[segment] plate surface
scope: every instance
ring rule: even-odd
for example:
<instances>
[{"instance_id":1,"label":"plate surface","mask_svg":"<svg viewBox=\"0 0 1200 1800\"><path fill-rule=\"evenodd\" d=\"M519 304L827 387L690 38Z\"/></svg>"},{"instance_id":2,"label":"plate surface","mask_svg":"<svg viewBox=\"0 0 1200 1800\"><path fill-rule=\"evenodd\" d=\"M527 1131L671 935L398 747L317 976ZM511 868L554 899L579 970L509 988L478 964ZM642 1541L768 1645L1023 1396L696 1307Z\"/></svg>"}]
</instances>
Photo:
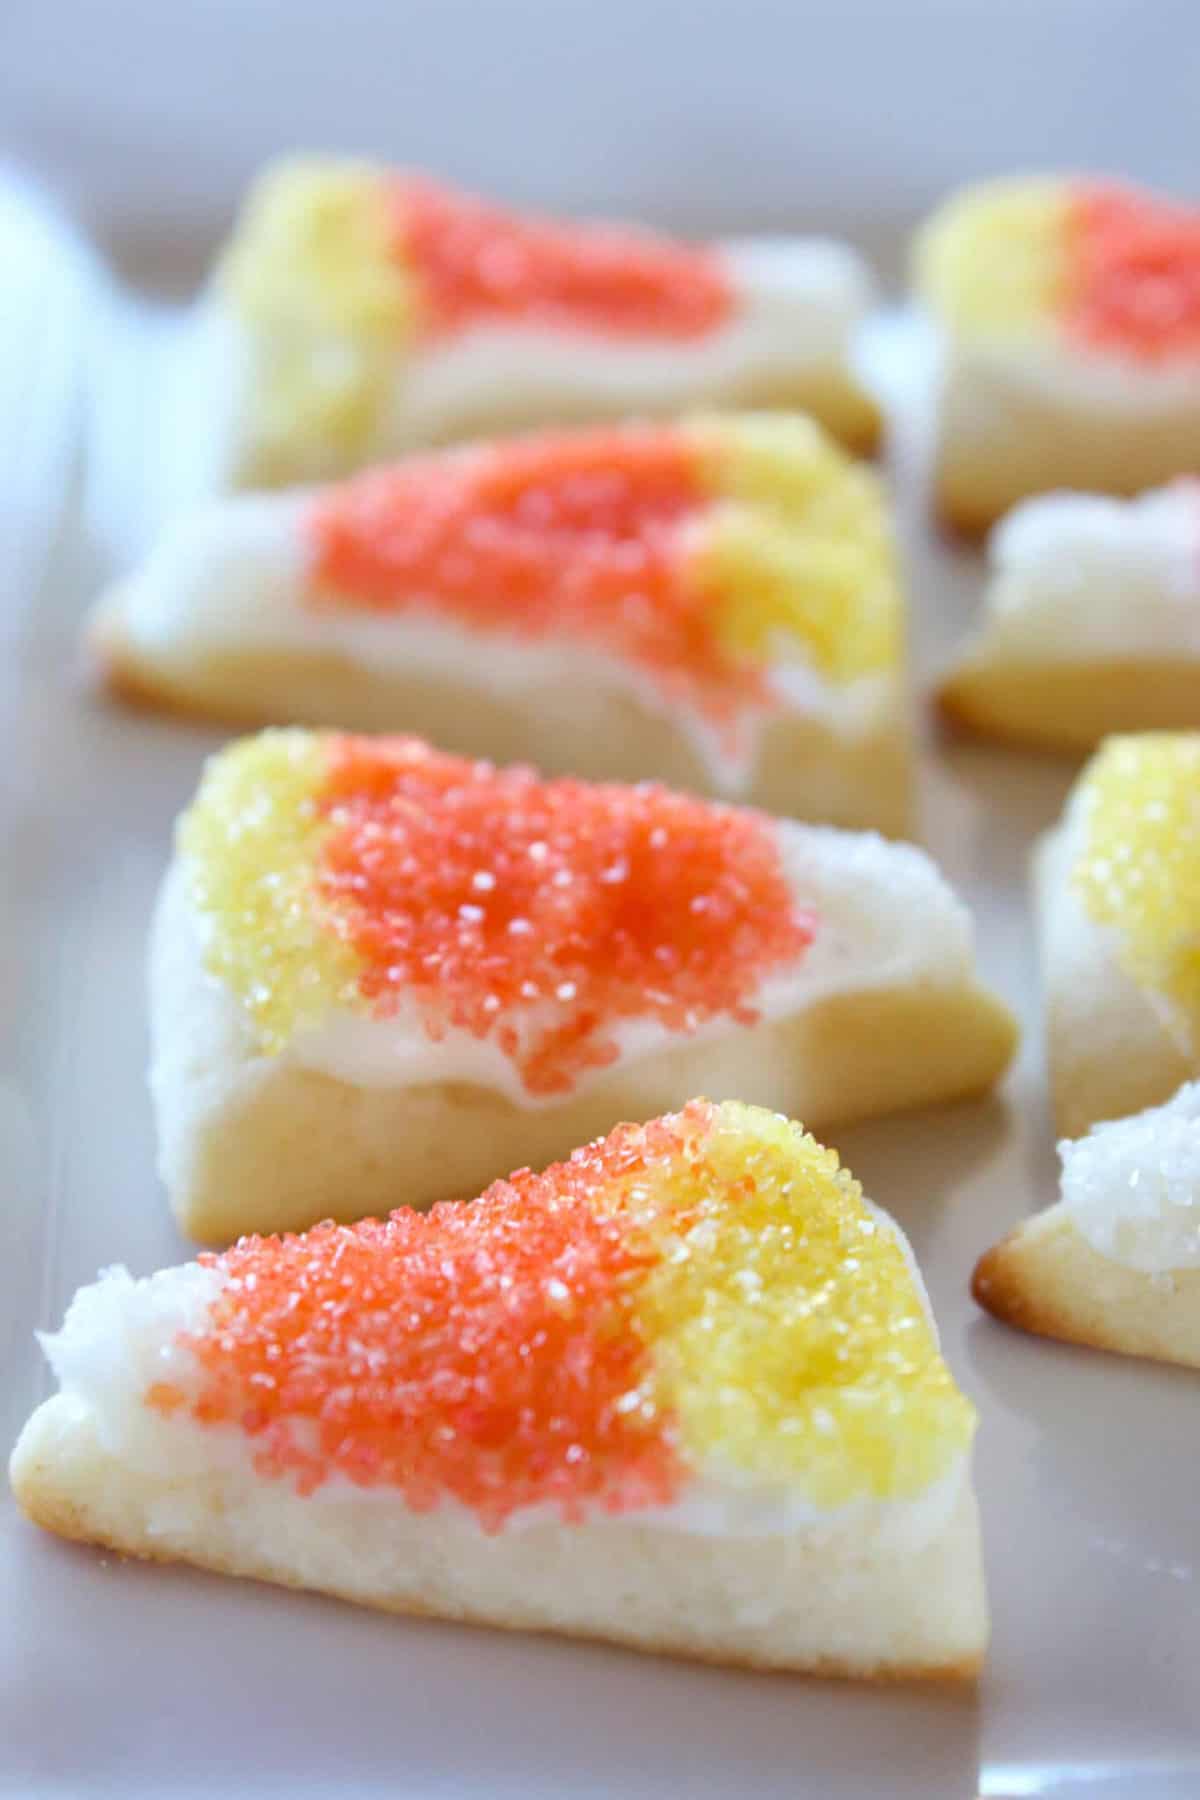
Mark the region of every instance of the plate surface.
<instances>
[{"instance_id":1,"label":"plate surface","mask_svg":"<svg viewBox=\"0 0 1200 1800\"><path fill-rule=\"evenodd\" d=\"M961 746L928 757L925 839L976 909L984 970L1018 1008L1028 1029L1019 1063L999 1099L844 1132L839 1146L871 1195L901 1219L922 1261L953 1368L982 1411L977 1465L994 1613L994 1647L978 1696L863 1690L701 1669L594 1648L362 1615L328 1601L105 1559L38 1535L0 1501L0 1794L176 1797L247 1792L539 1800L543 1796L820 1796L820 1800L1095 1794L1154 1800L1200 1794L1195 1377L1022 1338L978 1315L965 1290L973 1258L1020 1215L1053 1197L1055 1162L1045 1107L1025 874L1031 840L1059 811L1069 768ZM6 1446L48 1385L31 1332L56 1322L75 1287L115 1260L141 1273L185 1255L154 1177L141 971L146 925L173 821L217 735L107 709L81 683L76 660L80 612L124 545L152 523L151 477L164 439L187 435L187 412L162 413L160 374L174 366L176 323L115 290L90 251L42 212L0 190L0 247L6 272L0 339L0 537L0 1161L7 1252L0 1264L0 1436ZM920 339L899 316L880 321L867 355L906 423L897 463L918 666L927 674L962 630L978 593L979 563L932 540L921 520L915 391ZM90 179L82 150L55 136L53 107L31 152L56 178L66 169L100 237L144 283L203 262L206 222L228 202L230 182L183 181L196 224L169 237L127 230L135 160L118 144ZM767 174L746 166L713 206L721 221L782 217L788 127L777 81L760 124ZM906 210L871 212L857 176L842 194L847 229L886 259ZM695 219L668 182L654 199L618 171L615 201ZM548 197L591 200L600 188L586 130L579 161ZM1169 180L1172 143L1150 132L1140 161ZM162 168L145 171L140 218L161 214ZM903 165L910 192L943 178L933 159ZM868 149L877 180L891 153L876 135ZM294 137L313 119L331 139L337 123L312 106ZM25 48L35 80L44 79L33 26ZM1100 125L1087 125L1078 154L1094 156ZM487 176L482 158L466 155L458 172ZM673 157L683 155L683 126L672 112ZM180 138L213 127L188 113ZM989 161L993 140L961 160Z\"/></svg>"}]
</instances>

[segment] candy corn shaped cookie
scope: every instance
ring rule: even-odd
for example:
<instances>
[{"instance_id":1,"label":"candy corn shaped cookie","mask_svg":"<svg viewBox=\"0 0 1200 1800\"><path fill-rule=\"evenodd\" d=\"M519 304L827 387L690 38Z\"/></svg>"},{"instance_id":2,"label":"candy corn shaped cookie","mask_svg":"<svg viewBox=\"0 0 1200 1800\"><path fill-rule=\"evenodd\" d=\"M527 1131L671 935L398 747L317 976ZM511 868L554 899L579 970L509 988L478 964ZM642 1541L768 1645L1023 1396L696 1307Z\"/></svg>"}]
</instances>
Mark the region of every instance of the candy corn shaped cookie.
<instances>
[{"instance_id":1,"label":"candy corn shaped cookie","mask_svg":"<svg viewBox=\"0 0 1200 1800\"><path fill-rule=\"evenodd\" d=\"M1060 487L1131 495L1200 468L1200 209L1101 178L1046 177L996 181L957 194L926 224L916 244L915 271L918 296L932 316L941 338L942 363L936 491L939 509L950 524L970 532L984 530L1025 495Z\"/></svg>"},{"instance_id":2,"label":"candy corn shaped cookie","mask_svg":"<svg viewBox=\"0 0 1200 1800\"><path fill-rule=\"evenodd\" d=\"M942 1360L924 1289L903 1236L828 1151L784 1118L746 1106L693 1101L679 1114L616 1131L539 1176L524 1170L472 1202L281 1238L247 1238L226 1253L136 1281L117 1268L77 1294L60 1332L44 1341L61 1388L29 1421L12 1457L11 1479L23 1509L47 1529L126 1553L314 1589L378 1608L593 1637L713 1660L855 1677L969 1676L988 1636L978 1525L968 1461L975 1416Z\"/></svg>"},{"instance_id":3,"label":"candy corn shaped cookie","mask_svg":"<svg viewBox=\"0 0 1200 1800\"><path fill-rule=\"evenodd\" d=\"M1058 1128L1076 1137L1098 1120L1117 1118L1160 1103L1200 1069L1200 734L1151 733L1109 739L1076 783L1060 827L1044 840L1037 857L1038 904L1050 1072Z\"/></svg>"},{"instance_id":4,"label":"candy corn shaped cookie","mask_svg":"<svg viewBox=\"0 0 1200 1800\"><path fill-rule=\"evenodd\" d=\"M228 469L238 484L277 485L337 475L412 447L538 425L675 412L695 404L785 405L809 410L849 446L868 452L878 438L879 414L848 368L851 339L872 293L862 260L846 246L821 239L762 240L693 247L634 228L556 222L513 213L420 176L355 162L294 160L272 167L255 187L217 272L210 305L212 349L231 389Z\"/></svg>"},{"instance_id":5,"label":"candy corn shaped cookie","mask_svg":"<svg viewBox=\"0 0 1200 1800\"><path fill-rule=\"evenodd\" d=\"M226 1242L244 1231L285 1229L475 1193L501 1169L547 1163L626 1116L653 1116L706 1086L720 1099L742 1094L826 1122L983 1090L1003 1072L1014 1039L1011 1018L975 981L969 918L921 852L871 837L785 823L652 786L597 786L457 759L410 739L314 735L295 730L248 739L215 757L184 820L155 925L151 962L152 1070L163 1175L182 1227L201 1241Z\"/></svg>"},{"instance_id":6,"label":"candy corn shaped cookie","mask_svg":"<svg viewBox=\"0 0 1200 1800\"><path fill-rule=\"evenodd\" d=\"M1003 1321L1038 1334L1151 1359L1200 1367L1200 1083L1189 1083L1162 1106L1095 1126L1086 1137L1061 1143L1062 1199L1025 1223L983 1256L974 1273L973 1291L980 1304Z\"/></svg>"},{"instance_id":7,"label":"candy corn shaped cookie","mask_svg":"<svg viewBox=\"0 0 1200 1800\"><path fill-rule=\"evenodd\" d=\"M1200 727L1200 481L1183 478L1133 501L1065 492L1024 501L993 533L990 548L991 575L983 623L940 685L940 701L952 721L983 734L1055 750L1091 749L1113 732Z\"/></svg>"},{"instance_id":8,"label":"candy corn shaped cookie","mask_svg":"<svg viewBox=\"0 0 1200 1800\"><path fill-rule=\"evenodd\" d=\"M239 720L417 731L453 750L593 777L655 777L807 817L904 833L910 822L910 739L903 680L903 611L885 502L876 479L801 415L700 416L680 424L602 428L434 453L312 491L236 496L172 528L143 567L101 604L91 635L109 682L120 692Z\"/></svg>"}]
</instances>

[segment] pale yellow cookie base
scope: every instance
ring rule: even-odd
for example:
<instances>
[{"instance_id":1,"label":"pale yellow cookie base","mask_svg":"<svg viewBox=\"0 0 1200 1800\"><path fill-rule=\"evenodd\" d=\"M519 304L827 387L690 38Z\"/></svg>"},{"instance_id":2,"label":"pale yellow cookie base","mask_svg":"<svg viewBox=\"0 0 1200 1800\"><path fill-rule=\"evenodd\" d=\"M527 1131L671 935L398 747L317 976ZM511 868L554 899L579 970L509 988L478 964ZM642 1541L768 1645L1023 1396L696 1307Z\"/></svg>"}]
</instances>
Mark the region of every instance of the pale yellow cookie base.
<instances>
[{"instance_id":1,"label":"pale yellow cookie base","mask_svg":"<svg viewBox=\"0 0 1200 1800\"><path fill-rule=\"evenodd\" d=\"M544 1167L626 1119L643 1120L675 1109L697 1094L760 1103L798 1118L811 1130L879 1113L979 1094L999 1079L1014 1049L1015 1025L1007 1010L977 985L918 983L831 996L787 1017L697 1038L600 1073L575 1094L537 1107L523 1107L494 1089L465 1082L442 1081L402 1087L355 1085L281 1057L258 1056L243 1013L205 972L178 873L168 880L154 930L150 975L152 1071L161 1171L181 1229L200 1242L224 1244L244 1233L303 1229L326 1217L350 1220L407 1205L424 1208L439 1200L468 1198L520 1166Z\"/></svg>"},{"instance_id":2,"label":"pale yellow cookie base","mask_svg":"<svg viewBox=\"0 0 1200 1800\"><path fill-rule=\"evenodd\" d=\"M380 1609L511 1628L603 1639L635 1648L751 1667L876 1680L969 1679L980 1667L988 1630L976 1502L968 1481L943 1531L916 1550L890 1546L859 1526L802 1530L780 1536L711 1538L623 1520L570 1526L546 1522L488 1537L463 1514L416 1514L383 1498L306 1501L286 1485L225 1468L201 1477L152 1476L123 1466L104 1449L89 1413L61 1394L42 1405L27 1424L13 1454L10 1479L28 1517L52 1532L126 1554L308 1589Z\"/></svg>"},{"instance_id":3,"label":"pale yellow cookie base","mask_svg":"<svg viewBox=\"0 0 1200 1800\"><path fill-rule=\"evenodd\" d=\"M445 750L502 763L529 762L548 775L569 773L592 779L636 781L652 777L687 791L714 794L710 771L689 740L671 721L612 689L569 696L556 691L537 707L448 679L374 668L326 653L255 650L194 660L185 668L153 662L140 653L122 626L119 593L94 616L89 641L107 687L124 701L212 719L240 728L278 723L363 731L403 731L426 737ZM750 789L738 800L779 814L904 837L914 830L913 748L902 674L897 673L894 698L859 735L840 735L818 719L781 715L767 726Z\"/></svg>"},{"instance_id":4,"label":"pale yellow cookie base","mask_svg":"<svg viewBox=\"0 0 1200 1800\"><path fill-rule=\"evenodd\" d=\"M1010 743L1058 753L1089 751L1112 732L1200 729L1200 663L1183 655L1170 661L1154 657L1024 663L990 657L985 640L945 675L936 692L940 710L952 726Z\"/></svg>"},{"instance_id":5,"label":"pale yellow cookie base","mask_svg":"<svg viewBox=\"0 0 1200 1800\"><path fill-rule=\"evenodd\" d=\"M974 1272L971 1291L979 1304L1001 1321L1032 1333L1118 1353L1200 1368L1200 1270L1183 1270L1160 1278L1122 1265L1100 1254L1084 1238L1061 1201L1027 1221L982 1256Z\"/></svg>"},{"instance_id":6,"label":"pale yellow cookie base","mask_svg":"<svg viewBox=\"0 0 1200 1800\"><path fill-rule=\"evenodd\" d=\"M1170 1035L1152 1001L1120 967L1103 932L1089 920L1071 891L1061 831L1045 837L1036 852L1034 875L1049 1071L1055 1123L1060 1134L1078 1138L1095 1122L1135 1113L1165 1101L1197 1071Z\"/></svg>"},{"instance_id":7,"label":"pale yellow cookie base","mask_svg":"<svg viewBox=\"0 0 1200 1800\"><path fill-rule=\"evenodd\" d=\"M943 521L955 531L974 537L983 534L1019 501L1036 493L1064 489L1132 496L1200 467L1200 400L1154 415L1139 415L1122 407L1082 409L1028 387L996 381L979 382L968 365L950 374L941 404L934 481L935 509Z\"/></svg>"}]
</instances>

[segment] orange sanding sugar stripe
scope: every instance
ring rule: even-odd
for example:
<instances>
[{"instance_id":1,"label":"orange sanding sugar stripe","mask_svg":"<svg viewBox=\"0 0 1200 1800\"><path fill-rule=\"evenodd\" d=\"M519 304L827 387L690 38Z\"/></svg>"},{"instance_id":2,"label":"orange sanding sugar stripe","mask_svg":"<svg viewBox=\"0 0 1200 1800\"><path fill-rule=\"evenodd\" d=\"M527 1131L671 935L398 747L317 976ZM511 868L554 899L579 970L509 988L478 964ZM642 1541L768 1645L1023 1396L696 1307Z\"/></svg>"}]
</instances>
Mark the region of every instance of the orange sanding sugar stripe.
<instances>
[{"instance_id":1,"label":"orange sanding sugar stripe","mask_svg":"<svg viewBox=\"0 0 1200 1800\"><path fill-rule=\"evenodd\" d=\"M589 1506L619 1511L670 1502L684 1477L665 1418L642 1396L647 1354L634 1314L633 1297L655 1254L619 1216L598 1211L592 1195L610 1176L608 1158L591 1156L538 1175L522 1171L470 1205L441 1204L425 1215L404 1210L350 1227L322 1225L302 1236L245 1239L211 1263L227 1277L203 1334L187 1339L204 1375L191 1411L202 1424L239 1424L257 1446L256 1467L264 1476L289 1478L306 1494L336 1474L362 1487L392 1487L418 1512L452 1499L470 1508L493 1531L520 1508L549 1503L571 1520ZM178 1410L179 1399L160 1391L146 1398L161 1410Z\"/></svg>"},{"instance_id":2,"label":"orange sanding sugar stripe","mask_svg":"<svg viewBox=\"0 0 1200 1800\"><path fill-rule=\"evenodd\" d=\"M666 696L694 708L732 738L742 709L770 702L763 671L750 659L733 655L720 637L712 595L688 565L688 527L714 505L698 442L670 426L539 436L457 455L420 458L327 489L313 507L306 522L312 548L312 603L320 607L351 604L385 613L441 611L470 628L541 642L549 638L590 644L640 668Z\"/></svg>"},{"instance_id":3,"label":"orange sanding sugar stripe","mask_svg":"<svg viewBox=\"0 0 1200 1800\"><path fill-rule=\"evenodd\" d=\"M475 326L518 322L591 335L687 340L703 337L726 322L734 308L734 290L718 255L630 227L568 225L518 214L428 181L406 176L392 183L389 196L397 248L420 284L422 328L431 335L446 335Z\"/></svg>"},{"instance_id":4,"label":"orange sanding sugar stripe","mask_svg":"<svg viewBox=\"0 0 1200 1800\"><path fill-rule=\"evenodd\" d=\"M649 1017L678 1032L724 1015L746 1025L758 1017L752 1002L762 978L800 958L813 936L814 922L794 905L772 821L752 811L718 806L650 784L623 786L542 780L525 768L500 769L435 752L414 739L330 738L325 773L314 803L331 828L321 838L315 879L321 903L359 962L359 992L380 1016L413 1004L435 1040L452 1027L495 1042L513 1059L530 1093L566 1092L584 1070L610 1064L620 1052L615 1029L622 1020Z\"/></svg>"},{"instance_id":5,"label":"orange sanding sugar stripe","mask_svg":"<svg viewBox=\"0 0 1200 1800\"><path fill-rule=\"evenodd\" d=\"M1200 354L1200 211L1114 184L1083 183L1073 193L1068 225L1070 248L1064 322L1068 333L1087 345L1125 353L1149 362Z\"/></svg>"}]
</instances>

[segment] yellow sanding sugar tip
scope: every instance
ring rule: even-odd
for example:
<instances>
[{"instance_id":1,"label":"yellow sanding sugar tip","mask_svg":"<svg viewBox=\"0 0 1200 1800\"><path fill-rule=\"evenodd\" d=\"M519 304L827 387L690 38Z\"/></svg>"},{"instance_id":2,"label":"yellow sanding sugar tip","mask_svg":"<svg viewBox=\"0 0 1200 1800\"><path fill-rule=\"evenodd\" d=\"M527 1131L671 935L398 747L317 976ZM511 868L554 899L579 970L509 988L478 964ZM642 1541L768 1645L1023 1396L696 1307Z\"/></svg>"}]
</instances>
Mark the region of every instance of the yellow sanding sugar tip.
<instances>
[{"instance_id":1,"label":"yellow sanding sugar tip","mask_svg":"<svg viewBox=\"0 0 1200 1800\"><path fill-rule=\"evenodd\" d=\"M635 1183L630 1203L645 1206L659 1250L636 1309L652 1355L651 1402L675 1416L684 1457L703 1472L763 1482L799 1482L813 1504L831 1508L859 1498L915 1497L943 1474L971 1443L975 1414L946 1367L908 1255L891 1222L864 1200L859 1183L839 1164L838 1156L781 1115L733 1102L713 1107L697 1102L670 1124L690 1126L657 1177L653 1161Z\"/></svg>"},{"instance_id":2,"label":"yellow sanding sugar tip","mask_svg":"<svg viewBox=\"0 0 1200 1800\"><path fill-rule=\"evenodd\" d=\"M874 473L845 454L814 422L801 415L743 414L723 420L701 419L691 426L702 452L705 475L718 501L693 554L693 574L714 596L713 629L728 655L767 663L785 653L788 638L803 646L806 657L824 676L843 682L896 668L903 651L903 604L897 577L895 550L883 491Z\"/></svg>"},{"instance_id":3,"label":"yellow sanding sugar tip","mask_svg":"<svg viewBox=\"0 0 1200 1800\"><path fill-rule=\"evenodd\" d=\"M1151 733L1108 739L1081 779L1085 845L1072 873L1075 886L1091 918L1114 929L1118 958L1134 980L1170 1002L1177 1029L1192 1049L1200 1044L1200 734Z\"/></svg>"},{"instance_id":4,"label":"yellow sanding sugar tip","mask_svg":"<svg viewBox=\"0 0 1200 1800\"><path fill-rule=\"evenodd\" d=\"M357 963L352 950L330 930L314 899L314 876L323 840L331 828L316 807L326 764L323 738L300 730L275 730L236 743L210 760L194 804L180 821L178 839L192 903L205 928L207 965L247 1006L265 1052L277 1052L304 1026L316 1023L332 1006L355 1004Z\"/></svg>"},{"instance_id":5,"label":"yellow sanding sugar tip","mask_svg":"<svg viewBox=\"0 0 1200 1800\"><path fill-rule=\"evenodd\" d=\"M1029 336L1053 333L1068 277L1071 184L1061 179L1044 177L987 182L958 193L934 214L917 237L914 271L921 294L946 324L964 334L988 336Z\"/></svg>"},{"instance_id":6,"label":"yellow sanding sugar tip","mask_svg":"<svg viewBox=\"0 0 1200 1800\"><path fill-rule=\"evenodd\" d=\"M351 455L368 445L387 390L387 369L414 329L418 302L412 278L396 251L387 189L370 165L352 162L297 159L270 168L253 190L219 273L219 282L254 339L258 360L257 429L265 441L331 443Z\"/></svg>"},{"instance_id":7,"label":"yellow sanding sugar tip","mask_svg":"<svg viewBox=\"0 0 1200 1800\"><path fill-rule=\"evenodd\" d=\"M297 159L269 169L250 194L240 226L222 266L221 275L246 315L299 318L309 325L394 337L408 320L413 298L406 274L394 250L387 189L369 163Z\"/></svg>"}]
</instances>

